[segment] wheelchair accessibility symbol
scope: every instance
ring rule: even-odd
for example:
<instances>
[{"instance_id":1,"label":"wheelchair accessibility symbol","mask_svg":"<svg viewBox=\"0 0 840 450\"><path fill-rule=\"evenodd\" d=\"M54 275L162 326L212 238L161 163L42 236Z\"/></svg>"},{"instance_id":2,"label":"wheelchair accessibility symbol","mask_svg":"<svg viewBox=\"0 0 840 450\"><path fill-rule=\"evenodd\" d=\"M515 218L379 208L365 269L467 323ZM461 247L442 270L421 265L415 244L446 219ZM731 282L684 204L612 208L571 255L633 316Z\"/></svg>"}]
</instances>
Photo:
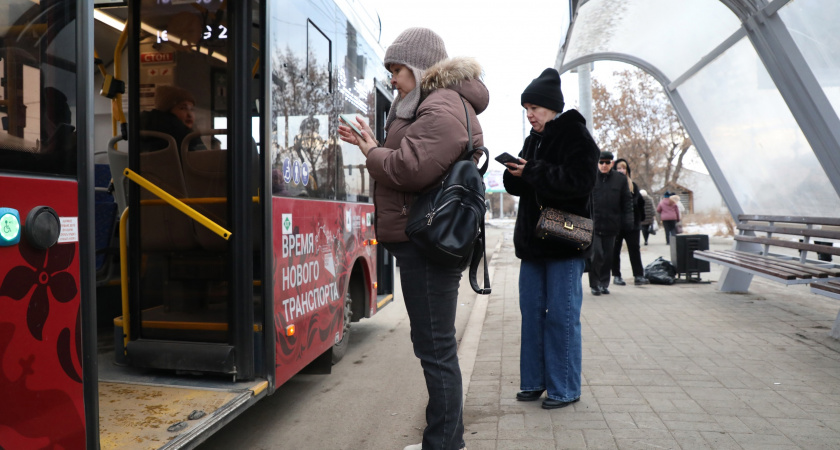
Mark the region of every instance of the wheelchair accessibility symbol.
<instances>
[{"instance_id":1,"label":"wheelchair accessibility symbol","mask_svg":"<svg viewBox=\"0 0 840 450\"><path fill-rule=\"evenodd\" d=\"M288 157L283 160L283 178L285 183L289 183L291 181L292 177L292 170L291 163Z\"/></svg>"}]
</instances>

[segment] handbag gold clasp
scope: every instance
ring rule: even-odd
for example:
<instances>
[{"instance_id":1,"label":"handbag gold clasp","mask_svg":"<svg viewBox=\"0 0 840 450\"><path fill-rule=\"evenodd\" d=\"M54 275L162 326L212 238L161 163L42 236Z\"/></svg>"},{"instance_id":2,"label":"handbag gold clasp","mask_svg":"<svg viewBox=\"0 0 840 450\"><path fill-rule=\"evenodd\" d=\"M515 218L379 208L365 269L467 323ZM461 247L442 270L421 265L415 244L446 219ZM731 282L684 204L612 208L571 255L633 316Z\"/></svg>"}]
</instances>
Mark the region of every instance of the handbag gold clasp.
<instances>
[{"instance_id":1,"label":"handbag gold clasp","mask_svg":"<svg viewBox=\"0 0 840 450\"><path fill-rule=\"evenodd\" d=\"M573 230L574 228L573 224L572 224L569 222L564 222L564 228L568 230Z\"/></svg>"}]
</instances>

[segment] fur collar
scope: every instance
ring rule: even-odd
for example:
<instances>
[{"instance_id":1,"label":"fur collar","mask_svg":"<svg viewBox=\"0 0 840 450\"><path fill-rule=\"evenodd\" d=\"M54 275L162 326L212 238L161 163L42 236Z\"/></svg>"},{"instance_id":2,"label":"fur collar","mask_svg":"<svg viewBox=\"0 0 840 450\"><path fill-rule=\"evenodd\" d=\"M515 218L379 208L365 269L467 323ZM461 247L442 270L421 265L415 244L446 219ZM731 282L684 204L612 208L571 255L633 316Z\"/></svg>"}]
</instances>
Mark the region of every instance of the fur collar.
<instances>
[{"instance_id":1,"label":"fur collar","mask_svg":"<svg viewBox=\"0 0 840 450\"><path fill-rule=\"evenodd\" d=\"M440 61L426 70L421 83L422 91L424 96L433 91L438 89L450 87L465 81L476 79L480 79L482 73L482 69L479 63L474 58L468 57L455 57Z\"/></svg>"}]
</instances>

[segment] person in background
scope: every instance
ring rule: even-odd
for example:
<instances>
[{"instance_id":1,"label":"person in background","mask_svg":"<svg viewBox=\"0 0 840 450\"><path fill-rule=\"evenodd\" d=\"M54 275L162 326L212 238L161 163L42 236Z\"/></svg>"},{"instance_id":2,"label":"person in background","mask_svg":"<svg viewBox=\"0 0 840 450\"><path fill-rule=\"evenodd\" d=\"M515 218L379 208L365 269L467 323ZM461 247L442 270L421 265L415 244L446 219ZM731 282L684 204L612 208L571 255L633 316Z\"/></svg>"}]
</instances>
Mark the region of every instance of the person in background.
<instances>
[{"instance_id":1,"label":"person in background","mask_svg":"<svg viewBox=\"0 0 840 450\"><path fill-rule=\"evenodd\" d=\"M188 90L175 86L161 85L155 88L155 108L141 113L140 122L140 129L144 131L153 131L168 134L175 140L179 154L183 139L193 131L195 116L194 110L195 104L195 98ZM167 146L166 142L155 138L141 139L141 151L161 150ZM206 148L199 138L193 138L189 144L189 150L202 150Z\"/></svg>"},{"instance_id":2,"label":"person in background","mask_svg":"<svg viewBox=\"0 0 840 450\"><path fill-rule=\"evenodd\" d=\"M633 209L631 201L630 185L625 174L612 170L614 155L608 151L602 151L600 155L597 178L593 195L593 230L592 249L590 261L589 282L592 294L596 296L609 294L610 271L612 266L616 236L624 229L632 229L634 225L633 220Z\"/></svg>"},{"instance_id":3,"label":"person in background","mask_svg":"<svg viewBox=\"0 0 840 450\"><path fill-rule=\"evenodd\" d=\"M633 207L633 227L628 229L622 229L615 239L612 267L613 283L620 286L627 285L621 275L621 262L620 255L623 241L627 243L628 252L634 278L634 285L640 285L649 284L644 275L644 269L642 265L639 241L641 222L646 219L645 212L645 202L636 183L631 180L631 170L626 160L622 158L617 160L614 165L616 171L626 176L631 195L631 203Z\"/></svg>"},{"instance_id":4,"label":"person in background","mask_svg":"<svg viewBox=\"0 0 840 450\"><path fill-rule=\"evenodd\" d=\"M406 450L453 450L463 448L462 385L455 334L455 316L462 268L438 266L429 261L405 233L407 218L417 194L439 184L451 166L460 159L471 139L475 147L483 146L483 132L477 116L488 107L489 91L481 80L482 68L473 58L448 58L444 43L440 36L427 28L409 28L400 34L386 50L384 64L392 75L391 82L398 95L391 106L385 125L387 136L384 143L379 146L369 125L357 117L357 124L363 135L358 135L347 125L338 126L341 140L358 146L366 159L366 167L374 181L377 237L382 245L396 257L399 266L402 291L410 323L413 347L423 369L429 398L422 443L407 446ZM468 136L465 115L469 114L472 136Z\"/></svg>"},{"instance_id":5,"label":"person in background","mask_svg":"<svg viewBox=\"0 0 840 450\"><path fill-rule=\"evenodd\" d=\"M675 234L679 234L683 232L682 219L685 214L685 207L680 198L678 194L671 194L670 200L677 206L679 213L679 218L674 228Z\"/></svg>"},{"instance_id":6,"label":"person in background","mask_svg":"<svg viewBox=\"0 0 840 450\"><path fill-rule=\"evenodd\" d=\"M521 315L520 391L516 396L517 401L536 401L547 391L542 409L561 408L579 400L581 393L582 342L580 316L583 295L581 279L585 263L585 251L538 238L535 233L541 206L548 206L585 217L590 217L589 204L596 177L595 165L600 151L588 131L583 116L576 110L562 111L564 106L560 77L556 70L549 68L527 86L521 96L521 101L532 127L520 153L518 162L506 164L503 180L506 192L520 197L513 239L516 255L521 261L519 276L519 299Z\"/></svg>"},{"instance_id":7,"label":"person in background","mask_svg":"<svg viewBox=\"0 0 840 450\"><path fill-rule=\"evenodd\" d=\"M660 215L664 230L666 239L666 244L670 244L670 236L675 233L676 225L680 218L680 213L677 205L670 198L672 194L667 191L663 195L663 197L655 209Z\"/></svg>"},{"instance_id":8,"label":"person in background","mask_svg":"<svg viewBox=\"0 0 840 450\"><path fill-rule=\"evenodd\" d=\"M650 234L655 234L655 231L653 230L655 218L655 209L653 200L644 189L640 189L639 192L644 201L644 219L640 222L642 234L644 241L644 245L648 246L648 239Z\"/></svg>"}]
</instances>

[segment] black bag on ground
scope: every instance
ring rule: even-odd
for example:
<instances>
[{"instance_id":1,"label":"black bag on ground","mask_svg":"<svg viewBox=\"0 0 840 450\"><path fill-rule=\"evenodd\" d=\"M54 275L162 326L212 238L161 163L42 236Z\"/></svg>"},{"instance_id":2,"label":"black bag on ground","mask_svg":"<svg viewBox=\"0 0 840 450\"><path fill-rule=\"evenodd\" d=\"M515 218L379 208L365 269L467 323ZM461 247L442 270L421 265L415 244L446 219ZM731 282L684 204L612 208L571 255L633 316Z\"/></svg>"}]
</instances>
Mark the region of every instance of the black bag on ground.
<instances>
[{"instance_id":1,"label":"black bag on ground","mask_svg":"<svg viewBox=\"0 0 840 450\"><path fill-rule=\"evenodd\" d=\"M653 262L646 266L644 270L644 276L653 284L669 285L674 284L677 272L675 266L667 260L662 257L659 257Z\"/></svg>"},{"instance_id":2,"label":"black bag on ground","mask_svg":"<svg viewBox=\"0 0 840 450\"><path fill-rule=\"evenodd\" d=\"M445 266L463 268L470 265L470 282L474 291L480 294L490 294L489 275L486 260L484 225L484 218L486 210L483 176L487 169L489 158L489 151L484 147L473 148L468 109L464 103L467 120L468 143L467 148L461 158L455 162L439 186L419 196L410 209L407 221L406 233L408 237L430 261ZM476 276L482 256L485 260L484 268L485 280L483 289L478 286ZM482 151L487 158L482 167L478 168L472 158L478 149Z\"/></svg>"}]
</instances>

